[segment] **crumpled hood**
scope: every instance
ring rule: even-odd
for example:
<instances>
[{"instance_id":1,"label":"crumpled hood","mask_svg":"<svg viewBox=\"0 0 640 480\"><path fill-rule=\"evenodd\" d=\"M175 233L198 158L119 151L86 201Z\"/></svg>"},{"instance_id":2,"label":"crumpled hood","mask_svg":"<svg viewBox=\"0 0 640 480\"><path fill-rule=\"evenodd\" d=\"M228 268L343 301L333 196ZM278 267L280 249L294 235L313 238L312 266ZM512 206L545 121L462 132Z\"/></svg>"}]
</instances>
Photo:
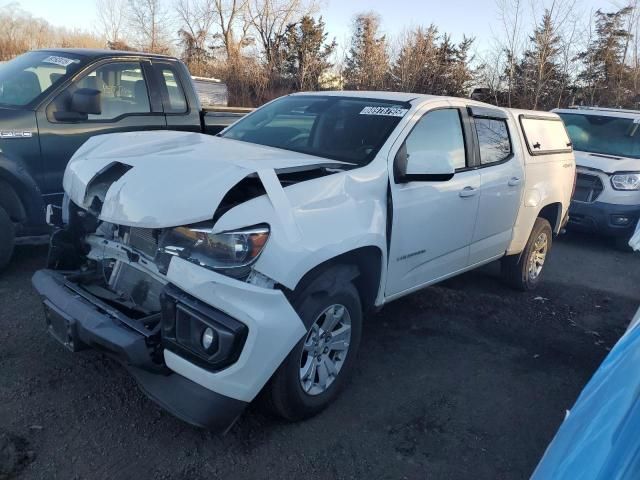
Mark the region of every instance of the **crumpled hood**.
<instances>
[{"instance_id":1,"label":"crumpled hood","mask_svg":"<svg viewBox=\"0 0 640 480\"><path fill-rule=\"evenodd\" d=\"M115 163L123 164L125 172L110 184L104 198L99 218L110 223L147 228L166 228L210 220L227 191L249 174L271 172L270 178L274 178L273 170L340 162L269 147L196 133L169 131L154 131L111 134L97 136L90 139L78 150L69 163L65 172L63 186L72 201L83 208L89 208L95 196L87 194L87 187L97 175L110 169ZM271 182L265 189L281 188L277 182Z\"/></svg>"},{"instance_id":2,"label":"crumpled hood","mask_svg":"<svg viewBox=\"0 0 640 480\"><path fill-rule=\"evenodd\" d=\"M574 151L577 167L584 167L598 170L610 174L617 172L634 171L640 171L640 159L627 158L602 155L579 151Z\"/></svg>"}]
</instances>

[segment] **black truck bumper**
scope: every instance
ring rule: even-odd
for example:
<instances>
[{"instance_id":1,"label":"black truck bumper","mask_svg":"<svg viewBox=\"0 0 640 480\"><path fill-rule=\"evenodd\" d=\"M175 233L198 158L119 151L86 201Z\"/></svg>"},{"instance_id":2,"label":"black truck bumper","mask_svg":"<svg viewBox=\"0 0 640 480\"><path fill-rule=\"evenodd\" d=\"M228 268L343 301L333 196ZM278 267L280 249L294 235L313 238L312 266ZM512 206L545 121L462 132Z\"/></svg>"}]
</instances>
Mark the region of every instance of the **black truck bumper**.
<instances>
[{"instance_id":1,"label":"black truck bumper","mask_svg":"<svg viewBox=\"0 0 640 480\"><path fill-rule=\"evenodd\" d=\"M568 226L572 229L583 231L600 233L608 236L623 237L632 235L640 217L640 205L621 205L598 202L589 203L572 201L570 208Z\"/></svg>"},{"instance_id":2,"label":"black truck bumper","mask_svg":"<svg viewBox=\"0 0 640 480\"><path fill-rule=\"evenodd\" d=\"M164 409L189 424L215 431L227 431L246 407L248 403L221 395L165 368L153 360L149 337L126 324L134 320L125 318L118 312L109 312L99 300L92 301L90 294L79 294L62 274L52 270L40 270L33 275L32 284L43 299L47 329L55 339L74 352L89 348L100 350L120 361L134 377L145 394Z\"/></svg>"}]
</instances>

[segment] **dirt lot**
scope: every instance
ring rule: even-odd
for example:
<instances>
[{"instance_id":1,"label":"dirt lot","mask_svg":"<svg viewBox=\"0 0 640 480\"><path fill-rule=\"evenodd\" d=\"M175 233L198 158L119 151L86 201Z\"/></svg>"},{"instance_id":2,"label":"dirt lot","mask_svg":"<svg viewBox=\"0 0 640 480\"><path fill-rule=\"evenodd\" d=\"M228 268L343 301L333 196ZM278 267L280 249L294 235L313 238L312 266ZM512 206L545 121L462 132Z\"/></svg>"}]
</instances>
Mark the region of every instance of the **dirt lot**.
<instances>
[{"instance_id":1,"label":"dirt lot","mask_svg":"<svg viewBox=\"0 0 640 480\"><path fill-rule=\"evenodd\" d=\"M604 242L573 234L555 243L543 287L533 295L513 292L500 283L495 264L390 304L366 322L356 376L335 405L319 416L302 424L286 424L250 409L224 438L191 428L163 412L143 396L123 369L97 353L70 354L46 335L40 305L30 286L30 274L44 263L45 249L21 248L9 269L0 275L0 473L11 469L24 479L79 478L163 478L167 479L256 478L433 478L466 479L527 478L582 387L627 325L640 301L640 255L617 253Z\"/></svg>"}]
</instances>

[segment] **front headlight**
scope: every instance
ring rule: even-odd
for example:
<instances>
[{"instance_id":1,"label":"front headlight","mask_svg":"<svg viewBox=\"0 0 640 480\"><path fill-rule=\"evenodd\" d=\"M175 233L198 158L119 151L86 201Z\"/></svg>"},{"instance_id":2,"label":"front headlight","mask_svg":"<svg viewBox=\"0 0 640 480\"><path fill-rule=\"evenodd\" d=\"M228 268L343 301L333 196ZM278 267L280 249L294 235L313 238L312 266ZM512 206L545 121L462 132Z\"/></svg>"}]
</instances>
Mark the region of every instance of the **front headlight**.
<instances>
[{"instance_id":1,"label":"front headlight","mask_svg":"<svg viewBox=\"0 0 640 480\"><path fill-rule=\"evenodd\" d=\"M234 277L242 277L249 273L249 266L255 262L264 248L269 237L270 231L268 225L260 225L237 230L213 234L211 224L202 224L175 228L166 232L160 240L160 252L173 256L178 256L207 268L217 270Z\"/></svg>"},{"instance_id":2,"label":"front headlight","mask_svg":"<svg viewBox=\"0 0 640 480\"><path fill-rule=\"evenodd\" d=\"M611 178L611 183L614 189L619 190L640 190L640 173L623 173L619 174L614 174Z\"/></svg>"}]
</instances>

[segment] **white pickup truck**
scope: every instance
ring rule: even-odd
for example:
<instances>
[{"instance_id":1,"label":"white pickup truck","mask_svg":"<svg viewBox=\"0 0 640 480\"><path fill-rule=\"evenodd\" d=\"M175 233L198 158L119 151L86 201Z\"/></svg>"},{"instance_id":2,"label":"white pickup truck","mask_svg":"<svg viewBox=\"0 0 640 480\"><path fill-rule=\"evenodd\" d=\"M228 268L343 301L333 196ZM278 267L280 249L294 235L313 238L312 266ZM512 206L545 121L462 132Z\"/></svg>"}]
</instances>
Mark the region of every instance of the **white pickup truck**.
<instances>
[{"instance_id":1,"label":"white pickup truck","mask_svg":"<svg viewBox=\"0 0 640 480\"><path fill-rule=\"evenodd\" d=\"M185 421L212 429L226 430L258 393L272 410L288 420L298 420L319 412L336 397L353 367L363 325L363 313L437 282L501 258L505 278L518 289L531 289L538 283L553 238L565 223L575 178L575 164L570 142L560 117L552 113L506 110L463 99L388 92L328 92L289 95L263 106L214 137L186 132L141 132L103 135L89 139L70 161L63 180L66 194L60 227L52 237L48 269L36 272L32 283L43 298L49 331L69 349L98 348L121 360L152 399Z\"/></svg>"}]
</instances>

